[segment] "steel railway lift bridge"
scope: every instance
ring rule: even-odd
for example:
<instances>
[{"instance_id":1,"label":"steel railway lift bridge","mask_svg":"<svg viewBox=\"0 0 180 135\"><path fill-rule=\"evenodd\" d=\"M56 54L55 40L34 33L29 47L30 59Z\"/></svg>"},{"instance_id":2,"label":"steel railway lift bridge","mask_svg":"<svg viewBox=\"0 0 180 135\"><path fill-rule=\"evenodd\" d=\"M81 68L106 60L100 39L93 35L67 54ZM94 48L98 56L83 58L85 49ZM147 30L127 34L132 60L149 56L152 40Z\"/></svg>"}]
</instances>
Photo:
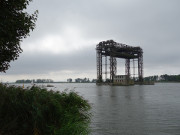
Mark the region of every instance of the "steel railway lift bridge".
<instances>
[{"instance_id":1,"label":"steel railway lift bridge","mask_svg":"<svg viewBox=\"0 0 180 135\"><path fill-rule=\"evenodd\" d=\"M125 75L127 76L127 80L128 82L131 76L130 71L130 66L131 60L133 63L133 74L135 79L135 70L139 69L138 70L137 72L138 82L143 82L143 50L139 47L135 47L124 44L119 43L115 42L112 40L106 40L108 41L103 41L99 43L96 47L97 57L97 81L98 83L102 83L103 81L103 74L105 74L105 80L109 80L110 83L113 83L113 80L116 75L117 71L117 58L125 59ZM137 61L137 69L135 66L135 61ZM109 73L111 77L107 78L107 76ZM105 66L105 71L103 71L103 66ZM109 65L109 69L107 68L108 65ZM108 64L108 59L109 61L109 63L110 64ZM103 56L104 57L106 58L103 59ZM109 59L108 58L106 57L109 57ZM107 70L111 70L109 71ZM103 61L104 60L104 63Z\"/></svg>"}]
</instances>

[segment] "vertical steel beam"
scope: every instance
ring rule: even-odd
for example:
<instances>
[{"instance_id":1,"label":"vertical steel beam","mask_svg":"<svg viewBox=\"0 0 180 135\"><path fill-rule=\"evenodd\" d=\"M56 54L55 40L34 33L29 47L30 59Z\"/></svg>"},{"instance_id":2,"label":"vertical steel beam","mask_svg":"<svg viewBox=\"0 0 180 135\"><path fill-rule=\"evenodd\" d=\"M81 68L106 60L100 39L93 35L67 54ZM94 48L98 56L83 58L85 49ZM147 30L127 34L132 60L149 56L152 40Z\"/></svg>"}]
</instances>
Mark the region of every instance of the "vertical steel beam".
<instances>
[{"instance_id":1,"label":"vertical steel beam","mask_svg":"<svg viewBox=\"0 0 180 135\"><path fill-rule=\"evenodd\" d=\"M125 62L125 73L127 77L126 80L127 78L127 82L129 85L130 77L130 59L126 59Z\"/></svg>"},{"instance_id":2,"label":"vertical steel beam","mask_svg":"<svg viewBox=\"0 0 180 135\"><path fill-rule=\"evenodd\" d=\"M135 60L133 58L133 79L135 82Z\"/></svg>"},{"instance_id":3,"label":"vertical steel beam","mask_svg":"<svg viewBox=\"0 0 180 135\"><path fill-rule=\"evenodd\" d=\"M143 52L141 51L138 58L138 70L139 82L142 83L143 81Z\"/></svg>"},{"instance_id":4,"label":"vertical steel beam","mask_svg":"<svg viewBox=\"0 0 180 135\"><path fill-rule=\"evenodd\" d=\"M110 80L113 84L114 76L116 75L117 69L117 62L115 57L111 56L110 57Z\"/></svg>"},{"instance_id":5,"label":"vertical steel beam","mask_svg":"<svg viewBox=\"0 0 180 135\"><path fill-rule=\"evenodd\" d=\"M97 81L101 83L102 81L102 50L101 46L97 46L96 50L97 54L96 52L97 60Z\"/></svg>"},{"instance_id":6,"label":"vertical steel beam","mask_svg":"<svg viewBox=\"0 0 180 135\"><path fill-rule=\"evenodd\" d=\"M105 81L107 81L107 56L105 56Z\"/></svg>"}]
</instances>

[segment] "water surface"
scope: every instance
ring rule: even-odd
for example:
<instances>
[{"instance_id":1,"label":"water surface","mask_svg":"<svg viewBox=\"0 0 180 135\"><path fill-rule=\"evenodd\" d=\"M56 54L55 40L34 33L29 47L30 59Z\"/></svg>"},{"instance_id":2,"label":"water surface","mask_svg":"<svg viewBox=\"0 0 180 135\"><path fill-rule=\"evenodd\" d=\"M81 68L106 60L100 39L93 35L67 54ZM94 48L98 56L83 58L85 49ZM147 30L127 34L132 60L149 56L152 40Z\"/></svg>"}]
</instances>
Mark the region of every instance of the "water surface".
<instances>
[{"instance_id":1,"label":"water surface","mask_svg":"<svg viewBox=\"0 0 180 135\"><path fill-rule=\"evenodd\" d=\"M180 135L180 83L158 83L154 85L146 85L124 86L97 86L94 84L81 84L73 83L69 84L68 83L60 84L52 84L57 87L52 89L61 91L65 89L74 90L80 94L92 104L92 114L93 114L91 123L92 135Z\"/></svg>"}]
</instances>

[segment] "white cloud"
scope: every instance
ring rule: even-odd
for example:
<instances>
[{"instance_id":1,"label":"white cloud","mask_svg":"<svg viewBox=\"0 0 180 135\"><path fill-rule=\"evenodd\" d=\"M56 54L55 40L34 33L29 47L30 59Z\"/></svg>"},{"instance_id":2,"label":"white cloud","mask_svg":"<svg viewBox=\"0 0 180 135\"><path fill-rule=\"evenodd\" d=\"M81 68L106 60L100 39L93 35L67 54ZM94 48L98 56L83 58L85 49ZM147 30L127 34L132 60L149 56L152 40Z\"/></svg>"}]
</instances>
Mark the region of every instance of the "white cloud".
<instances>
[{"instance_id":1,"label":"white cloud","mask_svg":"<svg viewBox=\"0 0 180 135\"><path fill-rule=\"evenodd\" d=\"M52 33L41 38L36 40L35 42L32 41L23 45L23 48L24 52L28 52L32 53L39 52L49 53L58 54L63 54L72 53L73 51L77 51L88 47L96 44L97 42L97 40L88 40L84 38L80 30L78 30L78 28L71 26L68 25L68 26L63 29L63 31L59 31L59 34L53 35Z\"/></svg>"}]
</instances>

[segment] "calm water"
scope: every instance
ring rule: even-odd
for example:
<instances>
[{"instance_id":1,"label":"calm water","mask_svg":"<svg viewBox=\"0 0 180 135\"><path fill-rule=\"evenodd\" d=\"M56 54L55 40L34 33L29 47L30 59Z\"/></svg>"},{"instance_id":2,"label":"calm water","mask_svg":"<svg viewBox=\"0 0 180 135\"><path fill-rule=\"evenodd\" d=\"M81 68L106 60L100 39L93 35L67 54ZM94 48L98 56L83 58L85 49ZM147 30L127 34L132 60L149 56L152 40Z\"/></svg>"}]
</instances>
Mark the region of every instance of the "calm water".
<instances>
[{"instance_id":1,"label":"calm water","mask_svg":"<svg viewBox=\"0 0 180 135\"><path fill-rule=\"evenodd\" d=\"M93 114L91 126L92 131L92 135L180 135L180 83L158 83L154 85L147 85L141 86L137 85L133 86L97 86L94 84L77 84L52 84L57 87L53 90L59 89L60 91L66 89L70 90L74 90L80 94L92 104L92 114Z\"/></svg>"}]
</instances>

